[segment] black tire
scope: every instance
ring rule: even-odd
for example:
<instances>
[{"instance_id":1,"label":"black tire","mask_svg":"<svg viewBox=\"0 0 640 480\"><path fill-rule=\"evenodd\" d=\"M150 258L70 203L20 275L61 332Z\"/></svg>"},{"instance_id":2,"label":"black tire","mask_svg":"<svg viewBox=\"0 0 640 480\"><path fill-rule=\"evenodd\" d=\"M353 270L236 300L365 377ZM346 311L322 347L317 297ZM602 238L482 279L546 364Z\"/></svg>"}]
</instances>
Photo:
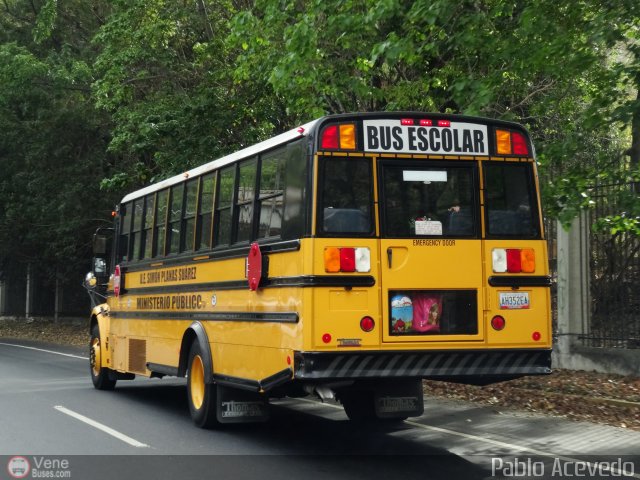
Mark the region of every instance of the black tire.
<instances>
[{"instance_id":1,"label":"black tire","mask_svg":"<svg viewBox=\"0 0 640 480\"><path fill-rule=\"evenodd\" d=\"M216 411L216 385L213 383L206 383L203 354L197 339L195 339L190 349L188 360L187 388L189 408L192 419L196 426L203 428L212 428L218 426Z\"/></svg>"},{"instance_id":2,"label":"black tire","mask_svg":"<svg viewBox=\"0 0 640 480\"><path fill-rule=\"evenodd\" d=\"M353 392L344 393L340 396L340 400L348 417L352 422L365 423L372 423L389 424L400 423L407 419L407 416L383 418L378 417L375 410L375 397L373 391L351 391Z\"/></svg>"},{"instance_id":3,"label":"black tire","mask_svg":"<svg viewBox=\"0 0 640 480\"><path fill-rule=\"evenodd\" d=\"M340 400L349 419L355 422L367 422L377 420L375 412L374 397L373 392L369 391L352 391L343 393L340 397Z\"/></svg>"},{"instance_id":4,"label":"black tire","mask_svg":"<svg viewBox=\"0 0 640 480\"><path fill-rule=\"evenodd\" d=\"M89 348L90 368L90 372L93 385L98 390L114 390L117 380L112 378L111 373L111 369L101 366L101 356L102 343L98 326L96 323L91 330L91 338Z\"/></svg>"}]
</instances>

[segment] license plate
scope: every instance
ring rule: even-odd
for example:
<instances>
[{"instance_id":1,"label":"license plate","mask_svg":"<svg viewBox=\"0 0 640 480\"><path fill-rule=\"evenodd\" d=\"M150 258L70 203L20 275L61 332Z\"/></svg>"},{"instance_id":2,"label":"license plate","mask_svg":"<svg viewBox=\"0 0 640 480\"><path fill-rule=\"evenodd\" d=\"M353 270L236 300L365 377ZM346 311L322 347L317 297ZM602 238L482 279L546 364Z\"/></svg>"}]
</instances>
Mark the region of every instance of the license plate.
<instances>
[{"instance_id":1,"label":"license plate","mask_svg":"<svg viewBox=\"0 0 640 480\"><path fill-rule=\"evenodd\" d=\"M530 309L529 292L499 292L499 305L500 309Z\"/></svg>"}]
</instances>

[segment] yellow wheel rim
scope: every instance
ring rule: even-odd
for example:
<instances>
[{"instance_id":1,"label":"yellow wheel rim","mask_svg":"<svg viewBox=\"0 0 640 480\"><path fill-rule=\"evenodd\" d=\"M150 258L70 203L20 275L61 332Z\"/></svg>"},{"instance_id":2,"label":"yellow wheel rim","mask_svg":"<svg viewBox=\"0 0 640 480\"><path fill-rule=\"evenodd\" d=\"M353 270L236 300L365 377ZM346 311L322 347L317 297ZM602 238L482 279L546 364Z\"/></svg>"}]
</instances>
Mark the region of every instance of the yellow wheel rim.
<instances>
[{"instance_id":1,"label":"yellow wheel rim","mask_svg":"<svg viewBox=\"0 0 640 480\"><path fill-rule=\"evenodd\" d=\"M98 376L100 374L101 364L101 353L100 342L99 338L92 338L91 342L90 357L90 362L92 371L94 376Z\"/></svg>"},{"instance_id":2,"label":"yellow wheel rim","mask_svg":"<svg viewBox=\"0 0 640 480\"><path fill-rule=\"evenodd\" d=\"M199 410L203 404L205 391L204 368L202 358L198 355L194 356L189 374L189 385L193 406Z\"/></svg>"}]
</instances>

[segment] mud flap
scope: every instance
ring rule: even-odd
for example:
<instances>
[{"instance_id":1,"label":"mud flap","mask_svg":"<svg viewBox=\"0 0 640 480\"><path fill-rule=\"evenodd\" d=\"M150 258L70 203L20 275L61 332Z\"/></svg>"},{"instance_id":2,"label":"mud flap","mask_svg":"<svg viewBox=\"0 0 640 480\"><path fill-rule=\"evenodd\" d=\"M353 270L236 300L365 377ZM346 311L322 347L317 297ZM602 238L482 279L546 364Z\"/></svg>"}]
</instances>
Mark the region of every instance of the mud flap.
<instances>
[{"instance_id":1,"label":"mud flap","mask_svg":"<svg viewBox=\"0 0 640 480\"><path fill-rule=\"evenodd\" d=\"M216 413L218 422L223 424L230 423L240 423L263 422L269 420L269 410L268 397L258 393L217 385L217 404Z\"/></svg>"},{"instance_id":2,"label":"mud flap","mask_svg":"<svg viewBox=\"0 0 640 480\"><path fill-rule=\"evenodd\" d=\"M422 415L424 411L424 406L422 386L422 381L418 379L400 383L394 382L384 386L384 388L377 389L374 393L374 399L375 413L378 418L385 419L413 417Z\"/></svg>"}]
</instances>

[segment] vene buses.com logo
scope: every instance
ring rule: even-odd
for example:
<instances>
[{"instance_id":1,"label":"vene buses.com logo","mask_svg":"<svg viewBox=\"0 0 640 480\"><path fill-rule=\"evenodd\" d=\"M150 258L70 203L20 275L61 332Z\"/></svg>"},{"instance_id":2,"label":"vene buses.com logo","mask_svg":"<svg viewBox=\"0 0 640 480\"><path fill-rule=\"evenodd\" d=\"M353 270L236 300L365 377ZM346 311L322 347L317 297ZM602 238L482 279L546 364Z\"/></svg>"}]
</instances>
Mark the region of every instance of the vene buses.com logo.
<instances>
[{"instance_id":1,"label":"vene buses.com logo","mask_svg":"<svg viewBox=\"0 0 640 480\"><path fill-rule=\"evenodd\" d=\"M19 479L25 478L29 473L31 469L29 462L25 457L19 456L13 456L9 461L7 465L7 470L11 477Z\"/></svg>"}]
</instances>

